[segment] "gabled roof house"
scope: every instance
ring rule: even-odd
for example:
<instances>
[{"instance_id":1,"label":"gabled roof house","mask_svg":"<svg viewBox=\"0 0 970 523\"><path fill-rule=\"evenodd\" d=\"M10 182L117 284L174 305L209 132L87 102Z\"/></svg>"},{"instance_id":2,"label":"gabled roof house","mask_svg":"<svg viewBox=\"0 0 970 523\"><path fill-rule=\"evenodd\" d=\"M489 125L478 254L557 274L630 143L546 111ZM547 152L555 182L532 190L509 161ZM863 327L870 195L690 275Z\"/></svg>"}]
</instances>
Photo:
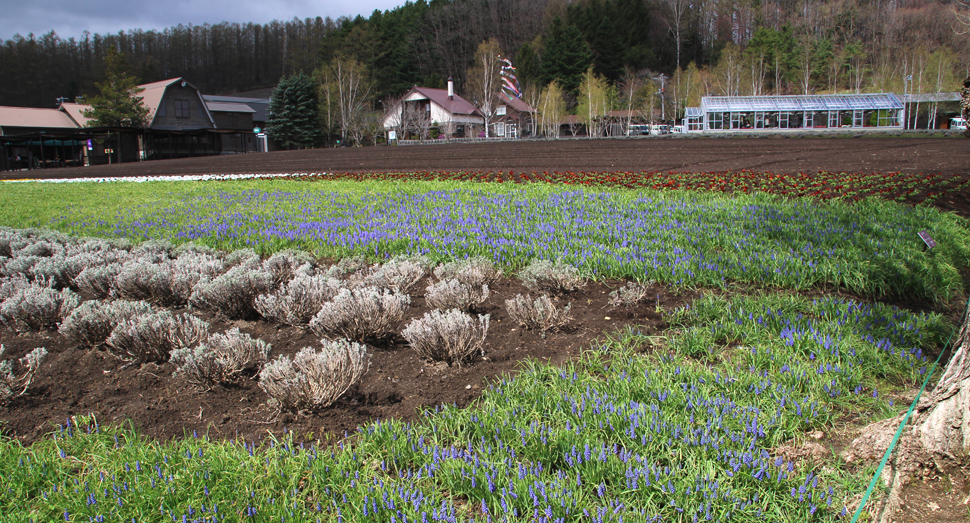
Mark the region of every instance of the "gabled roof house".
<instances>
[{"instance_id":1,"label":"gabled roof house","mask_svg":"<svg viewBox=\"0 0 970 523\"><path fill-rule=\"evenodd\" d=\"M399 102L389 109L382 119L384 130L397 130L406 134L424 135L432 125L437 125L446 136L462 137L467 135L474 136L473 130L484 125L484 119L472 103L454 93L453 82L449 79L447 90L415 86L404 95Z\"/></svg>"}]
</instances>

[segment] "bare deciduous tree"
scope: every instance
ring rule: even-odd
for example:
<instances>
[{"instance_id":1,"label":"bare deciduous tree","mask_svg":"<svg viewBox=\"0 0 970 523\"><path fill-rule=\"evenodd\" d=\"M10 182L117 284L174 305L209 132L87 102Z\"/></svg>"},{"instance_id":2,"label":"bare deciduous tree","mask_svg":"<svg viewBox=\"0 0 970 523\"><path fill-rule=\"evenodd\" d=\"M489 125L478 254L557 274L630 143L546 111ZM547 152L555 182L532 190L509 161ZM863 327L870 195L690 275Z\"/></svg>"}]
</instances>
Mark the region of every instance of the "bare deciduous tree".
<instances>
[{"instance_id":1,"label":"bare deciduous tree","mask_svg":"<svg viewBox=\"0 0 970 523\"><path fill-rule=\"evenodd\" d=\"M362 141L366 125L366 114L369 108L374 84L369 77L366 67L354 58L339 56L323 66L317 75L321 82L321 99L326 106L324 116L329 125L338 124L341 132L342 141L346 143L349 136L358 146Z\"/></svg>"},{"instance_id":2,"label":"bare deciduous tree","mask_svg":"<svg viewBox=\"0 0 970 523\"><path fill-rule=\"evenodd\" d=\"M559 138L560 132L560 122L566 111L566 105L563 97L563 93L557 82L553 81L543 90L540 99L540 110L543 134L547 137Z\"/></svg>"},{"instance_id":3,"label":"bare deciduous tree","mask_svg":"<svg viewBox=\"0 0 970 523\"><path fill-rule=\"evenodd\" d=\"M467 77L468 92L470 93L472 102L484 118L485 138L489 138L491 120L495 116L499 104L495 98L501 88L501 49L496 39L492 38L483 42L479 45L474 58L474 65L468 70Z\"/></svg>"}]
</instances>

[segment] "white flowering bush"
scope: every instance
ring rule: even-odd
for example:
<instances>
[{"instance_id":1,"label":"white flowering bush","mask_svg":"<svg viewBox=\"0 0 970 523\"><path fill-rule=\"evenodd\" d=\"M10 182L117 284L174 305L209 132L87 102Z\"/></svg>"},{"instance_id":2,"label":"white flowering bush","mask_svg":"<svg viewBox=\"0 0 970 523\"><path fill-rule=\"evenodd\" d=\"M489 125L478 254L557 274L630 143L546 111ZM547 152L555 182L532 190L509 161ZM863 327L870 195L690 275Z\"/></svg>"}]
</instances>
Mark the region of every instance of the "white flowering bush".
<instances>
[{"instance_id":1,"label":"white flowering bush","mask_svg":"<svg viewBox=\"0 0 970 523\"><path fill-rule=\"evenodd\" d=\"M456 278L463 283L472 287L478 287L482 285L489 285L495 282L502 276L502 272L496 268L492 261L482 257L472 257L467 259L451 262L440 265L434 269L435 276L440 280L444 280L450 278Z\"/></svg>"},{"instance_id":2,"label":"white flowering bush","mask_svg":"<svg viewBox=\"0 0 970 523\"><path fill-rule=\"evenodd\" d=\"M629 282L625 285L615 290L610 293L608 302L611 307L632 307L641 302L647 297L648 288L652 282L647 283L635 282Z\"/></svg>"},{"instance_id":3,"label":"white flowering bush","mask_svg":"<svg viewBox=\"0 0 970 523\"><path fill-rule=\"evenodd\" d=\"M479 315L477 319L456 309L446 311L435 310L425 314L423 318L412 321L404 330L402 334L416 352L423 357L436 361L443 361L449 364L460 364L477 352L481 352L489 325L489 315Z\"/></svg>"},{"instance_id":4,"label":"white flowering bush","mask_svg":"<svg viewBox=\"0 0 970 523\"><path fill-rule=\"evenodd\" d=\"M32 284L17 290L0 304L0 321L14 330L21 332L53 329L80 304L81 300L79 295L68 289L56 290L48 286L36 284Z\"/></svg>"},{"instance_id":5,"label":"white flowering bush","mask_svg":"<svg viewBox=\"0 0 970 523\"><path fill-rule=\"evenodd\" d=\"M320 311L324 304L333 299L344 286L344 281L323 276L314 276L303 274L299 274L274 292L258 296L254 303L256 310L264 317L272 321L297 326L307 326L312 318Z\"/></svg>"},{"instance_id":6,"label":"white flowering bush","mask_svg":"<svg viewBox=\"0 0 970 523\"><path fill-rule=\"evenodd\" d=\"M284 355L266 364L259 375L259 385L276 403L280 411L297 411L311 409L324 408L332 404L352 386L361 379L368 369L367 349L364 345L346 340L321 340L321 350L317 351L310 347L303 348L292 359Z\"/></svg>"},{"instance_id":7,"label":"white flowering bush","mask_svg":"<svg viewBox=\"0 0 970 523\"><path fill-rule=\"evenodd\" d=\"M554 263L547 260L534 260L517 274L520 279L527 288L535 292L543 292L557 294L573 291L585 286L585 280L576 268L562 263L558 261Z\"/></svg>"},{"instance_id":8,"label":"white flowering bush","mask_svg":"<svg viewBox=\"0 0 970 523\"><path fill-rule=\"evenodd\" d=\"M0 405L6 405L9 401L26 393L40 367L42 361L47 354L47 349L42 347L35 349L16 362L21 369L19 373L14 370L13 360L0 361ZM0 344L0 358L5 351L4 346Z\"/></svg>"},{"instance_id":9,"label":"white flowering bush","mask_svg":"<svg viewBox=\"0 0 970 523\"><path fill-rule=\"evenodd\" d=\"M343 289L329 302L325 303L319 312L311 319L309 326L316 334L332 338L341 337L360 342L381 340L393 334L410 304L410 299L408 295L370 287L362 287L353 289Z\"/></svg>"},{"instance_id":10,"label":"white flowering bush","mask_svg":"<svg viewBox=\"0 0 970 523\"><path fill-rule=\"evenodd\" d=\"M208 388L218 384L231 383L250 371L254 373L266 362L271 346L262 340L254 339L247 334L240 332L238 328L234 328L223 334L214 334L194 348L186 348L176 349L171 352L170 360L176 367L173 377L179 378L199 387Z\"/></svg>"},{"instance_id":11,"label":"white flowering bush","mask_svg":"<svg viewBox=\"0 0 970 523\"><path fill-rule=\"evenodd\" d=\"M60 333L72 341L83 346L96 347L104 343L118 325L122 322L138 316L145 316L157 311L148 302L119 300L113 301L89 300L81 303L70 315L65 318L58 329Z\"/></svg>"},{"instance_id":12,"label":"white flowering bush","mask_svg":"<svg viewBox=\"0 0 970 523\"><path fill-rule=\"evenodd\" d=\"M483 284L479 287L466 284L455 278L448 278L428 286L425 295L426 301L430 307L441 309L457 309L468 312L473 310L487 300L490 294L488 286Z\"/></svg>"},{"instance_id":13,"label":"white flowering bush","mask_svg":"<svg viewBox=\"0 0 970 523\"><path fill-rule=\"evenodd\" d=\"M173 350L191 347L199 343L208 337L209 324L191 315L175 315L168 311L160 311L123 320L115 327L106 341L106 346L110 352L123 359L141 363L166 361Z\"/></svg>"},{"instance_id":14,"label":"white flowering bush","mask_svg":"<svg viewBox=\"0 0 970 523\"><path fill-rule=\"evenodd\" d=\"M549 296L544 294L534 300L528 295L517 294L514 298L505 301L506 309L510 317L522 326L528 329L544 332L563 327L572 319L569 315L570 305L558 309Z\"/></svg>"},{"instance_id":15,"label":"white flowering bush","mask_svg":"<svg viewBox=\"0 0 970 523\"><path fill-rule=\"evenodd\" d=\"M194 288L190 298L190 303L198 308L213 310L221 313L230 319L243 319L252 315L256 312L254 304L257 296L267 293L272 287L272 276L267 272L244 265L237 265L225 273L210 281L202 281Z\"/></svg>"}]
</instances>

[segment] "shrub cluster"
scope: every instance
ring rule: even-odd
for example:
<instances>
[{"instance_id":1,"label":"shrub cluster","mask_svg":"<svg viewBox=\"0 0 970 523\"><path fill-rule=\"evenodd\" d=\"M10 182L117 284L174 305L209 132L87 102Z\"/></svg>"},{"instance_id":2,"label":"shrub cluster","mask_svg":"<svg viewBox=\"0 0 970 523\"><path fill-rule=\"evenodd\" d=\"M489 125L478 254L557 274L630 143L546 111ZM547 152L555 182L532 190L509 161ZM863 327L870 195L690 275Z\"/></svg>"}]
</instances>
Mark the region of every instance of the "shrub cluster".
<instances>
[{"instance_id":1,"label":"shrub cluster","mask_svg":"<svg viewBox=\"0 0 970 523\"><path fill-rule=\"evenodd\" d=\"M533 301L530 296L518 294L513 298L505 301L506 309L511 318L527 329L544 332L563 327L572 319L569 315L570 304L561 309L556 306L548 295L543 294Z\"/></svg>"},{"instance_id":2,"label":"shrub cluster","mask_svg":"<svg viewBox=\"0 0 970 523\"><path fill-rule=\"evenodd\" d=\"M341 289L333 299L325 304L309 323L310 328L319 335L334 338L341 337L360 342L376 342L386 338L394 333L397 326L403 319L406 310L410 304L410 295L403 294L373 287L362 287L353 289Z\"/></svg>"},{"instance_id":3,"label":"shrub cluster","mask_svg":"<svg viewBox=\"0 0 970 523\"><path fill-rule=\"evenodd\" d=\"M96 347L104 343L119 324L136 317L151 314L156 311L148 302L120 300L113 301L89 300L82 303L68 316L64 319L59 328L60 333L75 343L90 347Z\"/></svg>"},{"instance_id":4,"label":"shrub cluster","mask_svg":"<svg viewBox=\"0 0 970 523\"><path fill-rule=\"evenodd\" d=\"M445 361L450 365L459 364L477 352L481 352L489 325L489 315L479 315L476 322L475 318L456 309L445 311L435 310L425 314L423 318L412 321L401 334L421 356L436 361Z\"/></svg>"},{"instance_id":5,"label":"shrub cluster","mask_svg":"<svg viewBox=\"0 0 970 523\"><path fill-rule=\"evenodd\" d=\"M272 287L273 277L267 272L244 264L235 266L227 272L208 282L204 281L195 286L190 298L190 303L200 308L218 311L230 319L244 319L255 313L255 301L256 297L269 291Z\"/></svg>"},{"instance_id":6,"label":"shrub cluster","mask_svg":"<svg viewBox=\"0 0 970 523\"><path fill-rule=\"evenodd\" d=\"M309 324L311 319L320 311L325 303L333 299L344 286L344 282L335 278L323 276L313 276L305 274L298 274L291 280L273 293L259 295L254 302L255 309L265 318L285 324L297 326L305 326Z\"/></svg>"},{"instance_id":7,"label":"shrub cluster","mask_svg":"<svg viewBox=\"0 0 970 523\"><path fill-rule=\"evenodd\" d=\"M440 265L433 270L435 275L439 280L443 280L454 277L466 285L473 287L478 287L484 285L490 285L496 281L502 276L502 272L494 266L492 262L486 258L482 257L474 257L463 260L451 262Z\"/></svg>"},{"instance_id":8,"label":"shrub cluster","mask_svg":"<svg viewBox=\"0 0 970 523\"><path fill-rule=\"evenodd\" d=\"M12 360L0 361L0 405L5 405L11 400L24 394L30 386L43 359L47 354L46 348L37 348L18 360L18 365L23 369L19 375L15 372ZM5 350L4 346L0 344L0 358Z\"/></svg>"},{"instance_id":9,"label":"shrub cluster","mask_svg":"<svg viewBox=\"0 0 970 523\"><path fill-rule=\"evenodd\" d=\"M265 363L271 346L260 340L255 340L248 335L240 332L238 328L234 328L223 334L214 334L194 348L182 348L171 351L170 361L177 367L172 377L183 379L191 384L205 388L209 388L215 385L229 383L251 371L255 372Z\"/></svg>"},{"instance_id":10,"label":"shrub cluster","mask_svg":"<svg viewBox=\"0 0 970 523\"><path fill-rule=\"evenodd\" d=\"M535 292L545 292L555 294L560 294L576 290L585 285L585 280L576 268L558 261L554 263L546 260L533 260L530 264L520 271L518 276L526 287Z\"/></svg>"},{"instance_id":11,"label":"shrub cluster","mask_svg":"<svg viewBox=\"0 0 970 523\"><path fill-rule=\"evenodd\" d=\"M469 285L464 283L455 277L445 279L428 286L425 295L426 300L429 306L439 309L457 309L468 312L473 310L486 301L490 294L488 286L483 284L479 287Z\"/></svg>"},{"instance_id":12,"label":"shrub cluster","mask_svg":"<svg viewBox=\"0 0 970 523\"><path fill-rule=\"evenodd\" d=\"M209 324L191 315L175 315L168 311L161 311L121 320L106 340L106 346L110 352L123 359L141 363L166 361L173 350L191 347L199 343L208 337Z\"/></svg>"},{"instance_id":13,"label":"shrub cluster","mask_svg":"<svg viewBox=\"0 0 970 523\"><path fill-rule=\"evenodd\" d=\"M424 277L428 274L429 261L420 257L396 257L383 264L374 267L360 279L360 285L388 289L400 293L406 294Z\"/></svg>"},{"instance_id":14,"label":"shrub cluster","mask_svg":"<svg viewBox=\"0 0 970 523\"><path fill-rule=\"evenodd\" d=\"M646 298L649 286L654 282L643 283L639 282L628 282L627 284L613 291L609 295L609 299L608 304L612 307L633 307L641 302Z\"/></svg>"},{"instance_id":15,"label":"shrub cluster","mask_svg":"<svg viewBox=\"0 0 970 523\"><path fill-rule=\"evenodd\" d=\"M364 375L368 367L367 349L364 345L342 339L337 341L321 340L322 347L319 352L310 347L303 348L291 359L284 355L266 364L259 376L259 386L275 401L281 411L295 411L327 407L333 403Z\"/></svg>"},{"instance_id":16,"label":"shrub cluster","mask_svg":"<svg viewBox=\"0 0 970 523\"><path fill-rule=\"evenodd\" d=\"M17 332L36 331L44 329L53 329L80 304L80 296L67 288L59 291L45 285L34 283L29 285L18 288L0 304L0 321Z\"/></svg>"}]
</instances>

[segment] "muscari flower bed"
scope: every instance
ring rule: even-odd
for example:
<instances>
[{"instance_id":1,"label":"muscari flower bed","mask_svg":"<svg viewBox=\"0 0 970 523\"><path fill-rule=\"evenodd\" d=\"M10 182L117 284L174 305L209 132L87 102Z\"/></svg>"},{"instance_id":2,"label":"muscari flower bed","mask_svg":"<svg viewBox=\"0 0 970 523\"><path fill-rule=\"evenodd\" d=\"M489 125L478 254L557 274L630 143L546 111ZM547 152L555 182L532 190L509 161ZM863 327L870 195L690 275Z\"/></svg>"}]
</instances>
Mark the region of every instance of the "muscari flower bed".
<instances>
[{"instance_id":1,"label":"muscari flower bed","mask_svg":"<svg viewBox=\"0 0 970 523\"><path fill-rule=\"evenodd\" d=\"M910 296L918 299L946 301L963 287L957 269L970 259L970 239L959 218L924 207L913 208L872 200L852 204L780 199L766 195L729 197L685 192L678 193L510 188L505 191L482 189L426 190L414 188L352 193L327 190L327 185L289 183L286 190L216 190L200 195L172 197L107 216L77 210L51 221L53 227L74 233L125 237L138 241L163 237L178 243L195 241L230 250L248 246L268 252L292 246L333 257L361 254L379 258L401 253L427 255L439 261L481 255L514 270L534 258L564 261L594 277L639 279L690 285L721 286L730 281L800 289L826 285L874 296ZM940 244L931 254L925 253L918 231L928 229Z\"/></svg>"}]
</instances>

